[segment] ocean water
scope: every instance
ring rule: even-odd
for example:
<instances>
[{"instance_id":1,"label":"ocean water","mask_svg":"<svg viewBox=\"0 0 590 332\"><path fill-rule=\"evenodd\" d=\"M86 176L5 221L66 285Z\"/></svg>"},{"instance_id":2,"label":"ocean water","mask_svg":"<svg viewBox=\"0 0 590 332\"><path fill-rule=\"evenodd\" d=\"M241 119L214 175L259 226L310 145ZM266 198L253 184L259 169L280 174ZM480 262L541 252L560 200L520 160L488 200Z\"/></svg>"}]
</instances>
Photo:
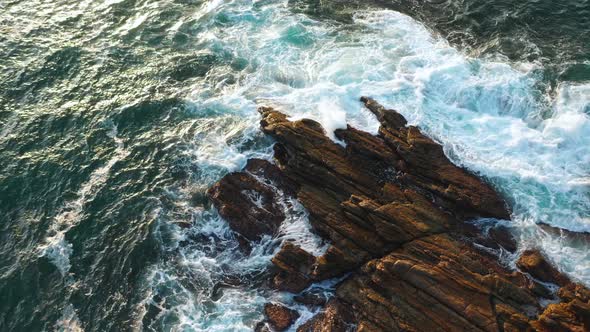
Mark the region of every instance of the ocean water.
<instances>
[{"instance_id":1,"label":"ocean water","mask_svg":"<svg viewBox=\"0 0 590 332\"><path fill-rule=\"evenodd\" d=\"M347 123L375 134L379 123L357 100L366 94L397 110L439 142L453 161L488 179L513 207L513 221L480 220L511 226L522 247L539 246L560 269L579 281L590 284L590 246L542 231L538 222L574 231L590 231L590 101L589 2L581 0L560 4L540 1L512 4L494 0L481 6L463 1L433 2L419 6L412 3L379 1L372 5L356 1L212 1L185 0L35 1L0 2L0 299L0 330L22 331L235 331L250 330L262 318L261 307L269 300L287 304L301 311L300 325L314 313L292 301L291 295L258 290L268 277L265 269L282 241L290 239L319 255L327 245L310 233L305 208L281 195L288 219L277 238L264 238L248 256L241 253L228 227L206 200L205 191L225 174L242 168L250 157L271 158L272 140L259 133L257 106L273 105L295 118L309 117L320 121L330 134ZM337 279L313 286L328 293ZM455 14L443 17L436 5Z\"/></svg>"}]
</instances>

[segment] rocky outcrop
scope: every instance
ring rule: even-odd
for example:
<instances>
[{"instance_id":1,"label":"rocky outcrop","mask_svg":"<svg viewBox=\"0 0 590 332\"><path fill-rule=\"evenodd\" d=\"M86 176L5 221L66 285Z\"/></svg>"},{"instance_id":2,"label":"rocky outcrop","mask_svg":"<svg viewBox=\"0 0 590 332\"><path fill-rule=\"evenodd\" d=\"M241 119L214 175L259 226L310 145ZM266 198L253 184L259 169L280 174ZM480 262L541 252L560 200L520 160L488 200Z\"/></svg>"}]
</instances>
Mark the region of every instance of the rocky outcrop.
<instances>
[{"instance_id":1,"label":"rocky outcrop","mask_svg":"<svg viewBox=\"0 0 590 332\"><path fill-rule=\"evenodd\" d=\"M299 327L296 332L345 332L354 328L355 322L354 314L349 306L336 299L334 299L328 302L323 312L317 315L313 318Z\"/></svg>"},{"instance_id":2,"label":"rocky outcrop","mask_svg":"<svg viewBox=\"0 0 590 332\"><path fill-rule=\"evenodd\" d=\"M507 228L499 226L483 232L464 221L477 217L508 219L510 213L501 197L486 183L474 175L450 162L440 145L407 122L399 113L384 108L372 99L363 98L362 102L382 122L377 136L350 127L336 130L334 134L345 146L330 140L319 123L307 119L291 121L283 114L271 108L260 108L262 130L276 140L274 148L275 165L262 161L250 162L243 172L229 174L209 191L212 200L237 233L252 241L264 234L275 234L285 216L277 203L283 195L293 196L307 209L312 229L331 243L324 255L316 257L290 242L285 243L272 260L275 272L271 286L279 290L300 293L312 283L352 272L336 289L336 298L326 304L324 311L300 327L300 331L457 331L522 331L556 326L574 327L574 322L582 324L588 302L579 290L563 291L568 297L543 311L538 297L552 297L550 290L527 275L504 267L483 246L514 252L518 248ZM550 271L551 281L539 276L538 269L546 266L533 260L524 268L525 256L522 269L538 280L556 282L565 287L570 281L555 278L558 271Z\"/></svg>"},{"instance_id":3,"label":"rocky outcrop","mask_svg":"<svg viewBox=\"0 0 590 332\"><path fill-rule=\"evenodd\" d=\"M403 244L422 237L451 231L463 220L476 216L504 218L509 214L503 201L488 185L473 175L453 165L444 154L440 145L422 134L416 127L405 127L406 121L399 113L385 109L370 99L363 99L366 105L382 123L379 137L349 127L335 132L336 137L346 143L345 148L328 138L319 123L311 120L289 121L285 115L270 108L262 108L262 130L276 139L275 156L278 166L285 175L299 185L296 195L298 200L308 209L312 226L317 232L330 240L333 246L322 256L317 258L311 267L301 266L309 283L336 276L356 268L370 259L385 255ZM286 274L293 275L288 268Z\"/></svg>"},{"instance_id":4,"label":"rocky outcrop","mask_svg":"<svg viewBox=\"0 0 590 332\"><path fill-rule=\"evenodd\" d=\"M267 303L264 307L264 311L266 319L271 327L276 331L284 331L290 327L299 317L298 312L279 304Z\"/></svg>"},{"instance_id":5,"label":"rocky outcrop","mask_svg":"<svg viewBox=\"0 0 590 332\"><path fill-rule=\"evenodd\" d=\"M563 286L570 284L572 282L551 265L540 251L535 249L530 249L523 252L517 262L517 266L524 272L528 273L535 278L541 281L552 283Z\"/></svg>"},{"instance_id":6,"label":"rocky outcrop","mask_svg":"<svg viewBox=\"0 0 590 332\"><path fill-rule=\"evenodd\" d=\"M382 258L371 261L363 266L360 272L342 284L337 291L337 296L343 301L352 305L360 323L381 331L483 331L522 330L528 327L528 314L538 309L536 298L529 289L527 279L517 273L508 273L490 258L486 257L466 244L447 234L438 234L413 241Z\"/></svg>"},{"instance_id":7,"label":"rocky outcrop","mask_svg":"<svg viewBox=\"0 0 590 332\"><path fill-rule=\"evenodd\" d=\"M248 248L247 241L259 240L264 235L275 235L285 216L281 203L281 195L292 196L297 186L290 179L286 178L276 166L265 160L250 159L243 172L230 173L208 190L207 194L217 209L219 213L229 224L232 230L239 234L242 248Z\"/></svg>"},{"instance_id":8,"label":"rocky outcrop","mask_svg":"<svg viewBox=\"0 0 590 332\"><path fill-rule=\"evenodd\" d=\"M374 113L382 124L379 131L381 137L390 147L394 148L405 164L405 176L409 179L403 179L402 183L415 184L432 193L439 205L446 207L464 217L492 217L502 219L509 219L509 214L504 201L492 188L473 175L456 166L444 155L442 146L426 136L416 127L412 126L406 127L406 121L398 112L386 109L370 98L363 97L362 100L367 108Z\"/></svg>"},{"instance_id":9,"label":"rocky outcrop","mask_svg":"<svg viewBox=\"0 0 590 332\"><path fill-rule=\"evenodd\" d=\"M562 302L550 304L536 320L531 323L535 330L544 332L561 331L570 331L581 332L590 331L590 290L582 285L573 283L569 283L558 291L558 296Z\"/></svg>"}]
</instances>

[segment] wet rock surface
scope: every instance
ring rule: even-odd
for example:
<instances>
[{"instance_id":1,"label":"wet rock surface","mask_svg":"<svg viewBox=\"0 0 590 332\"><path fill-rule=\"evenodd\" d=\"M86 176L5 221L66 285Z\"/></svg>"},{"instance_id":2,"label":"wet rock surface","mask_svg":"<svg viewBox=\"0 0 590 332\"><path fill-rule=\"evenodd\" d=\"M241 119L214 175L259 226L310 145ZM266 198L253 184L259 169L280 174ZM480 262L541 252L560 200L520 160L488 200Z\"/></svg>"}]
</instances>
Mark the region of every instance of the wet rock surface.
<instances>
[{"instance_id":1,"label":"wet rock surface","mask_svg":"<svg viewBox=\"0 0 590 332\"><path fill-rule=\"evenodd\" d=\"M538 250L534 249L530 249L523 252L517 262L517 266L524 272L528 273L533 277L541 281L557 284L563 286L567 285L572 282L547 261L546 257Z\"/></svg>"},{"instance_id":2,"label":"wet rock surface","mask_svg":"<svg viewBox=\"0 0 590 332\"><path fill-rule=\"evenodd\" d=\"M299 316L298 312L279 304L267 303L264 308L264 313L269 325L276 331L283 331L287 329L296 321Z\"/></svg>"},{"instance_id":3,"label":"wet rock surface","mask_svg":"<svg viewBox=\"0 0 590 332\"><path fill-rule=\"evenodd\" d=\"M281 195L293 195L297 184L286 178L276 166L265 160L255 159L250 159L243 172L236 172L227 175L207 191L208 196L224 219L228 222L233 231L240 235L240 241L243 248L249 247L247 241L259 240L264 235L275 235L285 216L279 203Z\"/></svg>"},{"instance_id":4,"label":"wet rock surface","mask_svg":"<svg viewBox=\"0 0 590 332\"><path fill-rule=\"evenodd\" d=\"M326 304L328 299L327 299L326 295L321 292L316 292L310 291L308 292L304 292L298 295L294 296L294 300L299 303L304 304L308 306L314 307L317 306L322 306Z\"/></svg>"},{"instance_id":5,"label":"wet rock surface","mask_svg":"<svg viewBox=\"0 0 590 332\"><path fill-rule=\"evenodd\" d=\"M382 123L377 136L350 127L334 131L345 146L332 142L319 123L308 119L289 121L287 116L271 108L260 108L262 130L277 141L274 149L275 165L259 160L250 161L243 172L229 174L209 191L211 199L235 232L252 241L264 234L275 235L285 215L277 206L278 191L296 198L308 211L310 224L315 232L331 243L324 255L316 257L291 242L286 242L272 260L275 273L270 287L298 294L315 282L350 274L336 287L336 296L325 304L323 311L299 327L297 331L528 331L582 331L588 327L589 293L585 287L572 283L545 260L534 253L525 252L518 266L527 274L508 269L480 246L516 251L518 247L506 227L493 227L485 235L465 221L478 217L508 219L510 213L505 203L493 188L473 174L451 163L440 145L412 126L396 111L386 109L370 98L363 98L362 102ZM539 298L553 296L549 290L528 275L538 280L560 284L559 301L543 308ZM304 292L298 296L305 302Z\"/></svg>"},{"instance_id":6,"label":"wet rock surface","mask_svg":"<svg viewBox=\"0 0 590 332\"><path fill-rule=\"evenodd\" d=\"M586 331L590 331L590 290L582 285L574 283L570 283L559 289L558 294L561 302L549 304L536 320L531 323L532 327L536 330L545 332L554 331L574 331L579 332Z\"/></svg>"},{"instance_id":7,"label":"wet rock surface","mask_svg":"<svg viewBox=\"0 0 590 332\"><path fill-rule=\"evenodd\" d=\"M537 299L527 288L526 279L517 273L509 273L494 262L467 245L447 234L438 234L413 241L384 257L365 264L360 272L340 286L337 291L337 296L345 302L351 304L357 314L357 319L382 331L496 331L510 329L521 330L527 328L527 313L538 309Z\"/></svg>"},{"instance_id":8,"label":"wet rock surface","mask_svg":"<svg viewBox=\"0 0 590 332\"><path fill-rule=\"evenodd\" d=\"M288 241L273 258L272 263L277 267L279 271L275 276L273 280L273 285L276 289L288 291L295 293L300 292L306 288L312 283L311 270L315 262L315 257L298 246Z\"/></svg>"},{"instance_id":9,"label":"wet rock surface","mask_svg":"<svg viewBox=\"0 0 590 332\"><path fill-rule=\"evenodd\" d=\"M222 180L209 190L209 195L214 204L223 218L228 221L232 229L249 240L255 240L266 234L270 235L275 234L278 228L285 217L283 212L275 201L277 201L276 194L271 188L258 181L255 177L247 173L232 173L222 179Z\"/></svg>"}]
</instances>

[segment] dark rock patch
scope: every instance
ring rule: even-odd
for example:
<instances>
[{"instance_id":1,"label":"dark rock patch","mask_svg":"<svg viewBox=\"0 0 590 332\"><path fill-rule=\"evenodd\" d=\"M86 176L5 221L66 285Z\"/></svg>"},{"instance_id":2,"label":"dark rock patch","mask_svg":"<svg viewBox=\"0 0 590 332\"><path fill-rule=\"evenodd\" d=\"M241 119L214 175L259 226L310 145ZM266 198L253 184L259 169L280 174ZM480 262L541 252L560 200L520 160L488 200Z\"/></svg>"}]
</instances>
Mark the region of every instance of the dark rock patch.
<instances>
[{"instance_id":1,"label":"dark rock patch","mask_svg":"<svg viewBox=\"0 0 590 332\"><path fill-rule=\"evenodd\" d=\"M544 282L548 282L564 286L571 282L567 277L559 272L556 268L551 265L540 251L535 249L523 251L518 261L517 265L521 270L530 274L534 277Z\"/></svg>"},{"instance_id":2,"label":"dark rock patch","mask_svg":"<svg viewBox=\"0 0 590 332\"><path fill-rule=\"evenodd\" d=\"M265 316L270 326L276 331L283 331L290 327L297 319L299 315L297 311L290 309L282 305L278 304L266 303L264 309Z\"/></svg>"}]
</instances>

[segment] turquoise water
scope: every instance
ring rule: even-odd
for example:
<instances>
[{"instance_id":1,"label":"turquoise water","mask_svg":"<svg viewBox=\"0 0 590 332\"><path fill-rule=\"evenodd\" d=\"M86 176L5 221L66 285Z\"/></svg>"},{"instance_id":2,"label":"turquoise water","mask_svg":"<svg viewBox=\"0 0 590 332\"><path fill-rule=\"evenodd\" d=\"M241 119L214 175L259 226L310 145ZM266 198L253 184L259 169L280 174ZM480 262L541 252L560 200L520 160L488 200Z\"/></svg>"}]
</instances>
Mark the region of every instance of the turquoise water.
<instances>
[{"instance_id":1,"label":"turquoise water","mask_svg":"<svg viewBox=\"0 0 590 332\"><path fill-rule=\"evenodd\" d=\"M310 117L319 120L330 132L348 123L374 133L379 124L357 101L360 95L369 95L396 109L444 145L446 153L456 162L488 178L514 207L512 226L523 247L539 244L564 272L590 284L590 259L586 245L573 246L536 228L538 221L577 231L590 231L590 90L587 1L571 2L566 5L526 2L515 6L497 1L478 7L464 1L418 6L403 3L394 8L371 7L354 2L274 1L14 1L0 3L0 299L0 330L34 331L57 330L237 331L251 329L261 318L261 305L269 299L291 304L290 295L255 290L268 277L264 271L279 243L288 237L319 254L326 245L309 232L305 210L296 204L286 209L289 218L279 238L263 240L248 257L240 253L230 231L205 199L205 190L226 173L240 169L250 157L270 158L272 142L258 131L257 105L274 105L295 118ZM437 4L457 16L438 15ZM313 314L302 308L301 322ZM509 49L510 40L526 45Z\"/></svg>"}]
</instances>

